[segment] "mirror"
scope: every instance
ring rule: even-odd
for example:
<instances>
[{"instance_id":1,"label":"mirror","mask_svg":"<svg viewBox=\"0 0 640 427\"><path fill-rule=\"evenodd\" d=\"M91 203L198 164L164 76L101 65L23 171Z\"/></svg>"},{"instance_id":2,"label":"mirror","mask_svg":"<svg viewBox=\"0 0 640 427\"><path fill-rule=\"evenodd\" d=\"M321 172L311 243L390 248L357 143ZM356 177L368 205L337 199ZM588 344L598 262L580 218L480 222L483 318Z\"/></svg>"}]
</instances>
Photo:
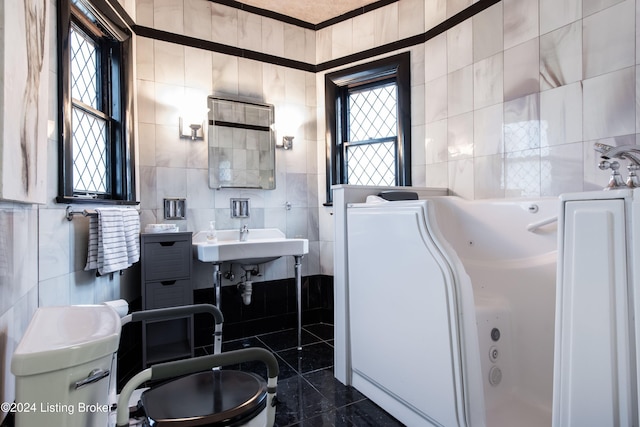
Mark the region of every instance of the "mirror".
<instances>
[{"instance_id":1,"label":"mirror","mask_svg":"<svg viewBox=\"0 0 640 427\"><path fill-rule=\"evenodd\" d=\"M208 100L208 130L209 186L214 189L229 188L242 188L275 189L275 137L273 129L274 117L274 109L273 105L254 102L246 102L233 99L210 96Z\"/></svg>"}]
</instances>

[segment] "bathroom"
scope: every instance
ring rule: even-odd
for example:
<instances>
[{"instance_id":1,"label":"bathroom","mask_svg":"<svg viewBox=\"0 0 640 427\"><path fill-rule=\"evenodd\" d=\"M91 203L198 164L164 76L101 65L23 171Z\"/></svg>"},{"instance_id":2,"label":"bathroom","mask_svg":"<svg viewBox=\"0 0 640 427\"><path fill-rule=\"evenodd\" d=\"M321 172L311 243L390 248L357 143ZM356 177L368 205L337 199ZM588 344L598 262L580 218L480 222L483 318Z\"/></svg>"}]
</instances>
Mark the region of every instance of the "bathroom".
<instances>
[{"instance_id":1,"label":"bathroom","mask_svg":"<svg viewBox=\"0 0 640 427\"><path fill-rule=\"evenodd\" d=\"M534 197L601 189L608 182L609 172L598 170L593 142L615 145L637 144L638 120L639 7L634 0L506 0L495 2L463 0L406 0L379 2L380 7L313 29L206 0L124 0L119 3L140 30L151 29L189 37L168 41L136 36L135 78L136 122L136 183L142 224L162 222L162 199L179 197L187 199L186 221L176 221L181 230L202 230L215 217L218 228L236 228L228 214L230 197L251 199L250 228L274 227L309 240L309 253L304 257L303 276L330 279L334 273L334 209L327 205L325 85L326 73L402 52L411 53L411 186L444 188L466 199ZM48 0L47 5L48 56L45 66L47 138L39 152L41 197L25 204L5 195L11 182L3 174L0 208L0 396L4 402L14 400L14 380L9 369L11 357L37 306L97 303L118 298L135 299L139 294L135 268L121 275L97 277L84 269L88 222L82 218L66 221L64 203L58 203L58 164L56 28L56 1ZM276 116L297 120L292 150L276 150L275 190L213 190L208 187L207 143L177 137L182 105L201 103L204 110L207 96L220 93L257 99L275 105ZM282 258L265 267L261 281L275 281L294 276L291 261ZM2 97L3 153L17 149L4 133L4 124L21 121L20 112ZM491 6L444 31L427 32L456 14L491 2ZM239 49L233 52L259 52L253 58L176 42L202 39ZM210 269L194 266L197 286L210 287ZM390 50L386 45L427 33L423 41ZM0 26L5 60L13 38ZM15 10L6 5L0 13L5 24L13 19ZM13 80L3 61L2 87ZM291 64L310 64L306 71Z\"/></svg>"}]
</instances>

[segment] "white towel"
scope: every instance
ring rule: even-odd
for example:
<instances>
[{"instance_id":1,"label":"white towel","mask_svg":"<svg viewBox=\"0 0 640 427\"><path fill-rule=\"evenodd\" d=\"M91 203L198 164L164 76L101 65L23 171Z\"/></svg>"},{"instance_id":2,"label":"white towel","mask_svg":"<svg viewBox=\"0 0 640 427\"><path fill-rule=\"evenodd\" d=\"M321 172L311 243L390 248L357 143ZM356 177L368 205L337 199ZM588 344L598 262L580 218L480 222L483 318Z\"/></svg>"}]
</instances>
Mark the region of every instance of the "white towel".
<instances>
[{"instance_id":1,"label":"white towel","mask_svg":"<svg viewBox=\"0 0 640 427\"><path fill-rule=\"evenodd\" d=\"M127 251L127 262L131 265L139 261L140 257L139 237L140 229L140 222L139 213L134 209L124 209L122 214L123 216L123 220L125 240Z\"/></svg>"},{"instance_id":2,"label":"white towel","mask_svg":"<svg viewBox=\"0 0 640 427\"><path fill-rule=\"evenodd\" d=\"M126 269L139 260L139 249L138 236L140 228L139 216L136 210L132 209L108 208L98 208L96 217L90 217L89 234L89 244L87 262L85 270L97 269L100 275Z\"/></svg>"},{"instance_id":3,"label":"white towel","mask_svg":"<svg viewBox=\"0 0 640 427\"><path fill-rule=\"evenodd\" d=\"M89 219L89 235L88 246L87 261L84 269L85 271L98 269L98 215L92 215Z\"/></svg>"},{"instance_id":4,"label":"white towel","mask_svg":"<svg viewBox=\"0 0 640 427\"><path fill-rule=\"evenodd\" d=\"M130 264L128 264L127 248L124 231L123 215L121 209L102 208L96 210L98 214L98 272L102 275L128 268Z\"/></svg>"}]
</instances>

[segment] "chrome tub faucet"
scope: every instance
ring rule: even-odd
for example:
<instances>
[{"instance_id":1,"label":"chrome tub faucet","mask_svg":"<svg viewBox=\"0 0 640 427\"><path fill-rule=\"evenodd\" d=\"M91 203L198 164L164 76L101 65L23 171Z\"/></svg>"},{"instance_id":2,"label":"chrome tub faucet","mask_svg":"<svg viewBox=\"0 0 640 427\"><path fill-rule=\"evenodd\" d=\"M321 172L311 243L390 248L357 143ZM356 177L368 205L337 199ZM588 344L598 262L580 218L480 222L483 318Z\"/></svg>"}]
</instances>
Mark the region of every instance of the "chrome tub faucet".
<instances>
[{"instance_id":1,"label":"chrome tub faucet","mask_svg":"<svg viewBox=\"0 0 640 427\"><path fill-rule=\"evenodd\" d=\"M635 172L640 170L640 146L636 145L625 145L616 147L601 143L594 143L594 150L600 153L603 160L598 164L601 170L611 169L612 173L609 182L605 188L605 190L621 188L635 188L640 187L640 179ZM627 167L629 173L626 182L623 182L622 178L618 170L620 166L619 161L608 161L612 159L628 159L630 163Z\"/></svg>"}]
</instances>

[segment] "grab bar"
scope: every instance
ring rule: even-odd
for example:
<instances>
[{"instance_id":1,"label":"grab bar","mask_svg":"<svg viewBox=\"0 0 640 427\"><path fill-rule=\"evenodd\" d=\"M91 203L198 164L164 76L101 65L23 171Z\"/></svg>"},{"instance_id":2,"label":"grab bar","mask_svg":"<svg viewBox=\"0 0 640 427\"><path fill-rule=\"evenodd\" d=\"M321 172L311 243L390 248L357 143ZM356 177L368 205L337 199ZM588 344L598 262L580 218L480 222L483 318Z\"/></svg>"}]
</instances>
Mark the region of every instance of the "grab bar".
<instances>
[{"instance_id":1,"label":"grab bar","mask_svg":"<svg viewBox=\"0 0 640 427\"><path fill-rule=\"evenodd\" d=\"M553 216L527 225L527 231L532 232L534 232L540 228L546 225L556 222L559 218L557 216Z\"/></svg>"}]
</instances>

